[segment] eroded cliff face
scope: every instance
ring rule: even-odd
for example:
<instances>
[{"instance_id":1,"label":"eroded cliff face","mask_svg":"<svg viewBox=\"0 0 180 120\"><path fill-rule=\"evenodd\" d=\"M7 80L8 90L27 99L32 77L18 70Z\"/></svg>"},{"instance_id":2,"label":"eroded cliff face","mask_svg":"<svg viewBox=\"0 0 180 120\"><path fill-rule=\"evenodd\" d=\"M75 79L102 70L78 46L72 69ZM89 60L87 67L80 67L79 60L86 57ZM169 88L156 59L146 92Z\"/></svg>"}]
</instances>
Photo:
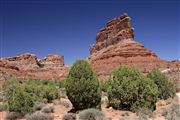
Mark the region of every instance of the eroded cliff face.
<instances>
[{"instance_id":1,"label":"eroded cliff face","mask_svg":"<svg viewBox=\"0 0 180 120\"><path fill-rule=\"evenodd\" d=\"M132 66L137 68L142 72L146 73L151 69L157 67L161 69L172 68L178 68L180 64L180 62L173 62L161 60L153 51L149 50L139 43L134 40L134 30L131 26L131 18L125 13L119 17L112 20L107 23L105 28L102 29L97 35L96 40L96 44L91 46L90 49L90 55L88 59L89 62L100 77L102 79L107 79L113 69L121 65L123 65Z\"/></svg>"},{"instance_id":2,"label":"eroded cliff face","mask_svg":"<svg viewBox=\"0 0 180 120\"><path fill-rule=\"evenodd\" d=\"M103 49L104 48L106 48L111 45L114 45L121 41L125 39L133 39L134 35L134 30L135 29L131 28L131 19L125 12L125 14L108 22L106 25L106 27L101 30L100 31L97 35L96 38L96 44L91 46L90 49L90 53L92 54L97 52Z\"/></svg>"},{"instance_id":3,"label":"eroded cliff face","mask_svg":"<svg viewBox=\"0 0 180 120\"><path fill-rule=\"evenodd\" d=\"M64 65L64 56L58 55L49 55L42 59L38 59L34 54L33 54L28 53L17 56L8 58L1 58L0 61L0 80L3 80L9 77L14 77L21 80L30 79L46 80L57 79L64 79L69 69L68 67Z\"/></svg>"}]
</instances>

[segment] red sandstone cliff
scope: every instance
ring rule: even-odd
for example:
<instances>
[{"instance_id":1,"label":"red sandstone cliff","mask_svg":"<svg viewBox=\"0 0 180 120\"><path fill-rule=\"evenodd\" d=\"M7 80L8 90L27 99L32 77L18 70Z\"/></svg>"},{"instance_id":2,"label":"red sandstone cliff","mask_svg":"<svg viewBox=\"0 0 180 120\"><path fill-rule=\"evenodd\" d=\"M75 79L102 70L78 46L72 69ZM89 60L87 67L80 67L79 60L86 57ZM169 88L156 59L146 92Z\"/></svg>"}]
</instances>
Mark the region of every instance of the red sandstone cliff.
<instances>
[{"instance_id":1,"label":"red sandstone cliff","mask_svg":"<svg viewBox=\"0 0 180 120\"><path fill-rule=\"evenodd\" d=\"M107 23L105 28L102 29L97 35L96 40L96 44L91 46L90 49L90 55L88 58L89 63L90 63L101 78L104 79L108 77L114 68L118 67L120 65L124 65L133 66L137 68L141 71L145 73L149 71L151 69L155 67L157 67L161 69L172 68L177 68L180 66L180 62L173 62L161 60L153 51L149 50L139 43L134 40L134 30L131 26L131 18L125 13L119 17L112 20Z\"/></svg>"}]
</instances>

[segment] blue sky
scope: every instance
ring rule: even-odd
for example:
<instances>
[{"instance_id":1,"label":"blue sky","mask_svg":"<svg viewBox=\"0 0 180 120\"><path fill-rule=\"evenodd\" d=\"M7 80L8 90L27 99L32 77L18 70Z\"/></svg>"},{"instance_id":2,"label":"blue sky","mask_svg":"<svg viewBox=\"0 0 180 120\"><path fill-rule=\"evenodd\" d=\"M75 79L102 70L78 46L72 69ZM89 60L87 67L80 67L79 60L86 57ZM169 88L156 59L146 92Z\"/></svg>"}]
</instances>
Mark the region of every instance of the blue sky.
<instances>
[{"instance_id":1,"label":"blue sky","mask_svg":"<svg viewBox=\"0 0 180 120\"><path fill-rule=\"evenodd\" d=\"M126 12L132 17L132 25L135 29L135 40L143 44L147 48L154 51L160 58L168 60L180 59L180 28L179 21L180 4L178 0L129 0L58 0L0 0L0 41L1 57L9 57L28 52L36 54L40 59L48 54L61 54L65 56L65 64L71 65L76 59L84 59L89 56L89 46L95 43L96 34L101 28L105 26L106 22Z\"/></svg>"}]
</instances>

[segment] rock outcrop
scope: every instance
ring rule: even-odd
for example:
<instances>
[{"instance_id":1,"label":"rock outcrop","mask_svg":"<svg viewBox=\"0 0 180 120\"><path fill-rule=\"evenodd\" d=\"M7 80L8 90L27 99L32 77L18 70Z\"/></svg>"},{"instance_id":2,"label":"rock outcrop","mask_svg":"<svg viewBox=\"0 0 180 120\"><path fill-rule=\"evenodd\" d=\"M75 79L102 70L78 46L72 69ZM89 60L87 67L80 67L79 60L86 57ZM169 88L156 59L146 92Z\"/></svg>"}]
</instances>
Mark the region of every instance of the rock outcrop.
<instances>
[{"instance_id":1,"label":"rock outcrop","mask_svg":"<svg viewBox=\"0 0 180 120\"><path fill-rule=\"evenodd\" d=\"M93 66L94 69L102 79L106 79L109 76L113 69L121 65L125 65L132 66L137 68L141 71L145 73L146 73L151 69L157 67L161 69L172 68L177 68L180 66L180 62L173 62L161 60L153 51L146 49L143 45L139 43L134 40L134 30L131 26L131 19L126 13L121 16L112 20L106 24L106 27L101 30L100 31L97 35L96 40L96 44L91 46L90 49L90 55L88 58L89 63Z\"/></svg>"},{"instance_id":2,"label":"rock outcrop","mask_svg":"<svg viewBox=\"0 0 180 120\"><path fill-rule=\"evenodd\" d=\"M19 55L14 57L4 58L1 59L1 62L2 60L5 64L6 63L11 66L17 67L17 68L22 70L31 69L38 69L39 66L37 58L34 54L27 53L25 54Z\"/></svg>"},{"instance_id":3,"label":"rock outcrop","mask_svg":"<svg viewBox=\"0 0 180 120\"><path fill-rule=\"evenodd\" d=\"M38 59L34 54L27 53L15 57L7 58L1 58L0 61L0 80L3 80L9 77L14 77L21 80L34 79L43 80L60 79L64 79L69 69L68 67L64 65L64 56L58 55L49 55L42 59Z\"/></svg>"},{"instance_id":4,"label":"rock outcrop","mask_svg":"<svg viewBox=\"0 0 180 120\"><path fill-rule=\"evenodd\" d=\"M116 44L121 41L125 39L133 39L134 37L134 30L135 29L131 28L131 19L125 12L125 14L108 22L106 26L106 27L101 30L100 31L97 35L96 38L96 44L92 46L91 45L90 52L92 54L104 48L107 48L108 46Z\"/></svg>"},{"instance_id":5,"label":"rock outcrop","mask_svg":"<svg viewBox=\"0 0 180 120\"><path fill-rule=\"evenodd\" d=\"M57 68L58 70L59 67L63 67L64 65L64 56L56 55L47 55L46 57L40 60L39 59L39 63L44 67L42 68L55 68L53 69Z\"/></svg>"}]
</instances>

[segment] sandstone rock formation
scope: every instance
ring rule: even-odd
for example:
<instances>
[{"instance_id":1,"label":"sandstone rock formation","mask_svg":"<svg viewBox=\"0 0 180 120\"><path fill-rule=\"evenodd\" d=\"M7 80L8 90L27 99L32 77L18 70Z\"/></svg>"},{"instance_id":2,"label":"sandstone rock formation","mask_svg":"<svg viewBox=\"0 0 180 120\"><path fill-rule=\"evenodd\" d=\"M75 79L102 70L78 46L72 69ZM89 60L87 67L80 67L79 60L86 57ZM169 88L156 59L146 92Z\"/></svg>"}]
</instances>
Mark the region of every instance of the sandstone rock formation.
<instances>
[{"instance_id":1,"label":"sandstone rock formation","mask_svg":"<svg viewBox=\"0 0 180 120\"><path fill-rule=\"evenodd\" d=\"M37 58L34 54L27 53L25 54L19 55L14 57L4 58L3 58L0 60L6 63L11 66L17 67L17 68L22 70L31 69L36 69L40 66L39 65Z\"/></svg>"},{"instance_id":2,"label":"sandstone rock formation","mask_svg":"<svg viewBox=\"0 0 180 120\"><path fill-rule=\"evenodd\" d=\"M56 55L49 55L42 59L38 59L34 54L27 53L15 57L7 58L1 58L0 61L0 80L3 80L7 78L8 77L14 77L18 79L25 80L30 78L33 79L43 80L58 79L64 79L69 69L68 67L64 65L64 56Z\"/></svg>"},{"instance_id":3,"label":"sandstone rock formation","mask_svg":"<svg viewBox=\"0 0 180 120\"><path fill-rule=\"evenodd\" d=\"M89 63L90 63L101 78L101 79L105 79L109 76L113 69L119 66L120 65L124 65L133 66L139 68L139 70L145 73L149 71L151 69L155 67L157 67L161 69L170 68L176 68L180 66L180 62L176 61L176 62L165 61L160 59L155 53L150 50L146 49L143 45L139 43L134 40L134 30L131 26L131 18L125 13L119 17L112 20L107 23L105 28L102 29L97 35L96 40L96 44L91 46L90 49L90 55L88 58Z\"/></svg>"},{"instance_id":4,"label":"sandstone rock formation","mask_svg":"<svg viewBox=\"0 0 180 120\"><path fill-rule=\"evenodd\" d=\"M55 68L53 69L57 68L58 70L59 67L63 67L64 65L64 56L56 55L47 55L46 57L40 60L39 59L39 63L44 67L42 68Z\"/></svg>"}]
</instances>

